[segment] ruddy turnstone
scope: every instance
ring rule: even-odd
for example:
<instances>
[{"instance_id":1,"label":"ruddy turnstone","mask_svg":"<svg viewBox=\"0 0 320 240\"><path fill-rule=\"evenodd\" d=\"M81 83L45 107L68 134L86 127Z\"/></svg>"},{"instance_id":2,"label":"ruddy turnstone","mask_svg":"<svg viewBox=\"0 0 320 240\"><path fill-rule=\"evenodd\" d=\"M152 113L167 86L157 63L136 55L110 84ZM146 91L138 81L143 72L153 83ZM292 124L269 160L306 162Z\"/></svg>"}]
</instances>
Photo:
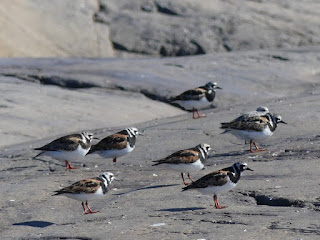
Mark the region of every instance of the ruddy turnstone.
<instances>
[{"instance_id":1,"label":"ruddy turnstone","mask_svg":"<svg viewBox=\"0 0 320 240\"><path fill-rule=\"evenodd\" d=\"M189 185L183 188L183 191L191 189L199 190L198 191L203 194L208 195L214 194L213 200L214 199L215 208L219 209L227 207L225 206L220 206L217 197L218 194L229 191L234 188L242 175L243 171L247 170L254 171L248 167L246 163L237 162L230 167L219 170L206 175Z\"/></svg>"},{"instance_id":2,"label":"ruddy turnstone","mask_svg":"<svg viewBox=\"0 0 320 240\"><path fill-rule=\"evenodd\" d=\"M255 142L261 141L273 135L273 133L277 127L277 123L282 123L287 124L282 119L280 115L272 114L269 112L263 115L262 115L257 110L258 114L245 114L231 121L232 122L221 123L221 129L225 129L224 133L230 133L237 137L237 138L245 140L250 142L250 151L251 153L259 151L265 151L265 149L261 149L257 146ZM252 149L252 143L255 147L255 150Z\"/></svg>"},{"instance_id":3,"label":"ruddy turnstone","mask_svg":"<svg viewBox=\"0 0 320 240\"><path fill-rule=\"evenodd\" d=\"M189 184L185 182L184 176L184 173L187 173L188 178L193 182L193 180L190 176L189 172L201 170L204 166L204 164L208 156L208 151L212 150L208 144L202 143L193 148L178 151L165 158L158 160L152 162L156 162L157 163L151 166L153 166L162 164L173 170L181 172L181 176L184 184L187 185Z\"/></svg>"},{"instance_id":4,"label":"ruddy turnstone","mask_svg":"<svg viewBox=\"0 0 320 240\"><path fill-rule=\"evenodd\" d=\"M266 107L260 107L262 106L258 107L255 111L251 111L243 114L237 118L236 119L237 121L241 121L246 118L258 115L258 116L262 116L268 113L269 113L269 109Z\"/></svg>"},{"instance_id":5,"label":"ruddy turnstone","mask_svg":"<svg viewBox=\"0 0 320 240\"><path fill-rule=\"evenodd\" d=\"M204 116L199 114L199 109L201 108L208 107L213 101L215 97L215 90L218 89L223 89L218 86L216 82L208 82L206 85L202 86L192 89L186 91L170 100L171 103L177 104L184 108L186 110L192 110L193 112L193 118L196 119ZM197 112L197 117L195 116L195 112Z\"/></svg>"},{"instance_id":6,"label":"ruddy turnstone","mask_svg":"<svg viewBox=\"0 0 320 240\"><path fill-rule=\"evenodd\" d=\"M108 188L114 179L114 173L106 172L99 175L99 177L92 178L86 179L76 182L69 186L59 190L55 191L57 193L52 196L58 195L62 195L82 202L82 206L85 214L98 213L93 211L88 204L88 201L103 196L108 192ZM86 211L84 204L87 208Z\"/></svg>"},{"instance_id":7,"label":"ruddy turnstone","mask_svg":"<svg viewBox=\"0 0 320 240\"><path fill-rule=\"evenodd\" d=\"M41 155L46 155L50 156L55 159L61 160L65 160L66 169L71 170L69 169L74 169L69 163L69 162L85 156L89 151L91 144L92 139L94 139L93 134L85 132L78 134L73 134L61 137L39 148L35 148L34 150L38 150L43 151L34 157L35 158Z\"/></svg>"},{"instance_id":8,"label":"ruddy turnstone","mask_svg":"<svg viewBox=\"0 0 320 240\"><path fill-rule=\"evenodd\" d=\"M131 152L135 147L136 137L137 135L141 135L143 134L139 133L137 128L131 127L109 136L103 139L98 143L97 144L92 146L90 150L87 154L89 154L96 153L105 158L113 158L113 162L116 162L118 157L124 156L125 155Z\"/></svg>"}]
</instances>

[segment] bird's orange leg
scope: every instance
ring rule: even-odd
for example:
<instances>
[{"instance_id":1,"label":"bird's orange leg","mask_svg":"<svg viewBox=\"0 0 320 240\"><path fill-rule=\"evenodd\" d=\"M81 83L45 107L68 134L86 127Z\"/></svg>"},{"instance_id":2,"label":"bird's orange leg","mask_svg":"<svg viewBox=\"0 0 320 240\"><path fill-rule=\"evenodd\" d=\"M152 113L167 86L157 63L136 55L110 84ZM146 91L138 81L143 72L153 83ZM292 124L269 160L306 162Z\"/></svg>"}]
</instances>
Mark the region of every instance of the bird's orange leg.
<instances>
[{"instance_id":1,"label":"bird's orange leg","mask_svg":"<svg viewBox=\"0 0 320 240\"><path fill-rule=\"evenodd\" d=\"M86 201L86 205L88 209L88 211L85 210L84 215L85 214L88 214L97 213L100 211L92 211L92 210ZM82 201L82 205L84 209L85 209L83 203Z\"/></svg>"},{"instance_id":2,"label":"bird's orange leg","mask_svg":"<svg viewBox=\"0 0 320 240\"><path fill-rule=\"evenodd\" d=\"M253 153L261 151L266 151L266 149L260 149L256 144L256 143L251 140L250 141L250 153ZM252 143L255 147L255 150L252 149Z\"/></svg>"},{"instance_id":3,"label":"bird's orange leg","mask_svg":"<svg viewBox=\"0 0 320 240\"><path fill-rule=\"evenodd\" d=\"M186 183L184 177L184 173L182 171L181 175L184 185L189 185L189 183Z\"/></svg>"},{"instance_id":4,"label":"bird's orange leg","mask_svg":"<svg viewBox=\"0 0 320 240\"><path fill-rule=\"evenodd\" d=\"M207 117L204 115L200 115L200 113L198 109L193 109L193 119L199 119L197 118ZM197 117L195 116L195 112L197 112Z\"/></svg>"},{"instance_id":5,"label":"bird's orange leg","mask_svg":"<svg viewBox=\"0 0 320 240\"><path fill-rule=\"evenodd\" d=\"M217 198L217 195L214 195L213 199L214 199L215 208L218 209L222 209L227 207L225 206L220 206Z\"/></svg>"},{"instance_id":6,"label":"bird's orange leg","mask_svg":"<svg viewBox=\"0 0 320 240\"><path fill-rule=\"evenodd\" d=\"M80 169L77 167L72 167L68 161L65 161L67 171L68 170L75 169Z\"/></svg>"},{"instance_id":7,"label":"bird's orange leg","mask_svg":"<svg viewBox=\"0 0 320 240\"><path fill-rule=\"evenodd\" d=\"M191 178L190 173L189 172L187 175L189 179L193 182L195 181Z\"/></svg>"},{"instance_id":8,"label":"bird's orange leg","mask_svg":"<svg viewBox=\"0 0 320 240\"><path fill-rule=\"evenodd\" d=\"M193 109L193 119L197 119L198 117L195 116L195 109Z\"/></svg>"},{"instance_id":9,"label":"bird's orange leg","mask_svg":"<svg viewBox=\"0 0 320 240\"><path fill-rule=\"evenodd\" d=\"M84 214L86 214L86 210L83 202L82 201L82 205L84 212Z\"/></svg>"}]
</instances>

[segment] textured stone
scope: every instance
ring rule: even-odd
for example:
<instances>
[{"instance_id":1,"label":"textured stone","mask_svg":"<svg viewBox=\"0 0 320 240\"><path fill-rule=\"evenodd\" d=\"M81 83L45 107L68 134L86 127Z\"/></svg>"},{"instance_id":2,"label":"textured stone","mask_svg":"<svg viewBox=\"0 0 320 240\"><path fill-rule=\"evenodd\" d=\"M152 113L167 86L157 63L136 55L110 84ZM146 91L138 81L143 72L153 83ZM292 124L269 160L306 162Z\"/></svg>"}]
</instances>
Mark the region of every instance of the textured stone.
<instances>
[{"instance_id":1,"label":"textured stone","mask_svg":"<svg viewBox=\"0 0 320 240\"><path fill-rule=\"evenodd\" d=\"M129 53L158 56L176 56L240 50L246 50L287 47L316 45L320 43L320 28L318 23L320 19L319 9L320 5L319 1L279 1L275 0L267 1L247 1L201 0L197 1L189 0L177 0L173 1L163 0L138 0L134 1L120 0L109 1L101 0L102 6L110 6L105 14L109 19L108 23L110 27L110 37L116 50ZM101 16L105 12L101 10Z\"/></svg>"},{"instance_id":2,"label":"textured stone","mask_svg":"<svg viewBox=\"0 0 320 240\"><path fill-rule=\"evenodd\" d=\"M0 4L0 24L1 28L0 35L0 56L3 57L63 57L67 56L82 57L102 57L113 56L113 50L109 38L109 29L107 25L99 23L93 21L93 14L98 11L99 7L97 0L76 1L72 0L59 1L43 0L3 0Z\"/></svg>"}]
</instances>

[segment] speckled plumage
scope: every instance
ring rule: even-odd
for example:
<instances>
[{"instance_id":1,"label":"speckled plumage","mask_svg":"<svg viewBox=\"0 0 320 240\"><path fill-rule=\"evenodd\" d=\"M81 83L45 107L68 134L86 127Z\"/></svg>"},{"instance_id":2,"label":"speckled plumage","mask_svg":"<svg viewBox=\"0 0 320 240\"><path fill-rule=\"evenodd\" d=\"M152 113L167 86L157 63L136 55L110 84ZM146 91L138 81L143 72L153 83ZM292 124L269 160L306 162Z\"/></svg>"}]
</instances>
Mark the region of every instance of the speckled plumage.
<instances>
[{"instance_id":1,"label":"speckled plumage","mask_svg":"<svg viewBox=\"0 0 320 240\"><path fill-rule=\"evenodd\" d=\"M66 160L66 169L74 169L70 165L68 161L76 160L85 156L89 151L91 146L91 142L93 138L93 134L85 132L78 134L73 134L61 137L41 147L33 149L36 150L40 150L40 153L33 158L35 158L41 155L47 155L55 159L60 160Z\"/></svg>"},{"instance_id":2,"label":"speckled plumage","mask_svg":"<svg viewBox=\"0 0 320 240\"><path fill-rule=\"evenodd\" d=\"M98 197L104 196L108 191L108 188L114 179L114 175L109 172L105 172L107 173L102 173L99 177L91 178L78 181L69 186L56 191L55 192L54 196L57 195L61 195L77 200L82 201L82 204L84 211L85 214L92 213L96 213L92 211L87 202ZM86 210L84 206L84 202L86 202L86 205L88 209L88 211Z\"/></svg>"},{"instance_id":3,"label":"speckled plumage","mask_svg":"<svg viewBox=\"0 0 320 240\"><path fill-rule=\"evenodd\" d=\"M177 96L173 98L169 101L174 104L177 104L186 110L192 110L193 112L193 118L195 119L201 117L198 110L202 108L210 106L213 101L215 97L216 92L214 91L217 89L222 89L216 85L218 84L214 82L208 82L206 85L202 86L192 89L186 91ZM197 112L199 117L195 117L195 112Z\"/></svg>"},{"instance_id":4,"label":"speckled plumage","mask_svg":"<svg viewBox=\"0 0 320 240\"><path fill-rule=\"evenodd\" d=\"M183 191L193 189L197 190L203 194L213 194L214 198L215 208L224 208L224 206L220 206L217 199L217 195L221 193L229 191L235 187L239 180L243 171L248 170L253 171L252 169L248 168L246 163L237 162L230 167L225 168L208 174L199 179L191 184L183 188Z\"/></svg>"},{"instance_id":5,"label":"speckled plumage","mask_svg":"<svg viewBox=\"0 0 320 240\"><path fill-rule=\"evenodd\" d=\"M152 162L156 162L153 166L162 164L167 166L169 168L181 172L182 179L184 184L187 185L187 184L184 179L184 173L187 172L190 180L193 181L191 177L189 172L201 170L204 166L206 160L208 156L208 152L211 150L210 145L206 144L200 144L195 147L188 149L180 150L172 154L165 158L158 160Z\"/></svg>"},{"instance_id":6,"label":"speckled plumage","mask_svg":"<svg viewBox=\"0 0 320 240\"><path fill-rule=\"evenodd\" d=\"M273 135L273 133L276 129L278 123L282 123L287 124L281 120L281 116L272 114L269 112L263 115L259 111L255 114L251 112L251 114L245 114L229 122L221 123L221 128L226 131L222 133L230 133L237 137L237 138L245 140L250 142L250 152L263 151L263 150L258 148L255 142L261 141ZM256 148L256 150L252 150L252 143Z\"/></svg>"},{"instance_id":7,"label":"speckled plumage","mask_svg":"<svg viewBox=\"0 0 320 240\"><path fill-rule=\"evenodd\" d=\"M141 134L139 133L137 128L128 128L119 132L106 137L100 141L100 142L95 145L92 146L90 150L87 154L89 154L96 153L105 158L113 158L113 161L116 162L116 158L123 156L131 152L135 147L136 140L136 136Z\"/></svg>"}]
</instances>

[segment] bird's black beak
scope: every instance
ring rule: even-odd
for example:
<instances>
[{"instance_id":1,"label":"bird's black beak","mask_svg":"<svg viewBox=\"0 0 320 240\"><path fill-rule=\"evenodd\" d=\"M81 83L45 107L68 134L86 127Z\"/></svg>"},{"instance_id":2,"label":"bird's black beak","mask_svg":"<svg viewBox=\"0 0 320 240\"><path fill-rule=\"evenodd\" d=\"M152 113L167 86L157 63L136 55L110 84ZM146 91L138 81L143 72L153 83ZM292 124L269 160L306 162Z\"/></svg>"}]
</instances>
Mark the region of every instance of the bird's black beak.
<instances>
[{"instance_id":1,"label":"bird's black beak","mask_svg":"<svg viewBox=\"0 0 320 240\"><path fill-rule=\"evenodd\" d=\"M247 167L246 170L253 171L255 171Z\"/></svg>"},{"instance_id":2,"label":"bird's black beak","mask_svg":"<svg viewBox=\"0 0 320 240\"><path fill-rule=\"evenodd\" d=\"M221 87L217 86L216 85L215 89L223 89Z\"/></svg>"},{"instance_id":3,"label":"bird's black beak","mask_svg":"<svg viewBox=\"0 0 320 240\"><path fill-rule=\"evenodd\" d=\"M93 139L100 140L99 138L95 137L93 137Z\"/></svg>"},{"instance_id":4,"label":"bird's black beak","mask_svg":"<svg viewBox=\"0 0 320 240\"><path fill-rule=\"evenodd\" d=\"M281 120L281 121L278 122L280 123L287 124L287 123Z\"/></svg>"}]
</instances>

